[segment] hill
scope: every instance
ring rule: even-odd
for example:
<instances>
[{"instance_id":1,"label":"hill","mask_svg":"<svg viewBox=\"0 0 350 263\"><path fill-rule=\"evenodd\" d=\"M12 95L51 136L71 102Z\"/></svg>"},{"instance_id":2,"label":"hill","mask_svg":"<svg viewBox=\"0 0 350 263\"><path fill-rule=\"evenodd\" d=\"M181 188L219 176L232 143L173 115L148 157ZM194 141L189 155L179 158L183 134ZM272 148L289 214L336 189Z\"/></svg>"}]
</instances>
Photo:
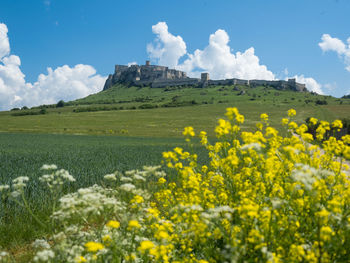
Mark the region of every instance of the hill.
<instances>
[{"instance_id":1,"label":"hill","mask_svg":"<svg viewBox=\"0 0 350 263\"><path fill-rule=\"evenodd\" d=\"M210 131L217 121L217 116L221 116L226 107L236 106L246 117L245 128L254 127L255 123L259 117L260 113L265 112L270 115L271 123L278 123L289 108L295 108L298 113L297 117L300 122L311 116L330 121L339 118L350 118L350 100L319 95L308 92L298 92L287 90L277 90L271 87L262 86L254 87L234 85L230 86L210 86L199 88L188 86L157 88L128 86L120 84L84 98L58 105L45 105L26 110L17 110L0 113L0 132L7 132L94 134L168 137L181 136L181 130L188 125L192 125L196 128Z\"/></svg>"}]
</instances>

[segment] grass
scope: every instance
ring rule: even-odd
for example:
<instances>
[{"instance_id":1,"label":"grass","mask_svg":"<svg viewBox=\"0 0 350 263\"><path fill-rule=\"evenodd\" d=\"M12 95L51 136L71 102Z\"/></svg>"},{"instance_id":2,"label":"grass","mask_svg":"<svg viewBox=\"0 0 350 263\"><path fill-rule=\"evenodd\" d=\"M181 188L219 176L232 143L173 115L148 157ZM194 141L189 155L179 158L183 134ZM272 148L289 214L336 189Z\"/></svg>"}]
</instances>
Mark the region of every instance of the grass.
<instances>
[{"instance_id":1,"label":"grass","mask_svg":"<svg viewBox=\"0 0 350 263\"><path fill-rule=\"evenodd\" d=\"M4 112L0 112L0 132L48 133L65 134L110 135L159 137L180 137L184 126L192 125L197 129L206 130L211 132L211 128L216 124L217 116L221 116L227 107L236 106L246 117L245 128L253 128L262 110L268 113L273 124L279 122L281 118L289 108L296 108L298 116L300 122L311 116L330 121L339 118L350 118L350 99L339 99L332 97L292 91L279 91L272 88L264 87L248 88L250 87L219 86L200 88L189 87L185 88L147 88L127 87L119 85L105 91L74 101L66 103L65 107L56 108L52 105L46 108L46 114L30 115L31 112L37 113L38 109ZM316 105L317 101L326 101L327 105ZM141 109L148 106L155 107L151 109ZM241 91L245 91L245 95L239 95ZM17 116L19 112L27 115ZM175 107L163 107L166 105Z\"/></svg>"},{"instance_id":2,"label":"grass","mask_svg":"<svg viewBox=\"0 0 350 263\"><path fill-rule=\"evenodd\" d=\"M157 89L116 86L108 90L68 103L63 108L46 107L46 114L33 115L29 112L38 112L38 108L19 111L29 115L14 116L18 111L0 112L0 184L8 183L11 179L21 176L28 176L35 179L29 185L26 193L34 210L44 218L50 213L50 199L48 193L36 179L41 175L39 169L45 163L53 163L67 170L77 179L77 183L64 190L68 192L100 182L103 175L118 170L122 171L140 168L144 165L158 164L161 159L161 153L177 146L184 146L181 132L185 126L192 125L196 131L204 130L208 132L209 136L213 136L213 128L227 107L236 106L245 117L244 130L253 129L262 112L269 113L271 125L275 126L285 116L288 109L293 108L297 109L297 119L300 123L310 116L329 121L336 119L350 117L350 99L339 99L331 97L288 91L278 91L271 88L261 87L254 88L226 86L207 87L203 89L195 88L169 88ZM0 246L12 251L26 251L27 244L37 237L48 234L39 227L26 212L9 203L0 207ZM76 112L87 107L105 110L88 112ZM152 105L153 109L139 109L146 104ZM328 105L317 105L316 101L326 101ZM23 252L23 256L24 262L27 254ZM243 89L245 94L239 95ZM178 107L164 107L168 105Z\"/></svg>"},{"instance_id":3,"label":"grass","mask_svg":"<svg viewBox=\"0 0 350 263\"><path fill-rule=\"evenodd\" d=\"M205 130L212 133L210 127L214 127L217 122L217 116L221 116L227 107L235 106L246 116L245 128L253 128L262 110L270 115L271 122L274 124L280 121L281 117L285 116L288 109L294 107L297 111L297 116L299 121L303 121L308 117L313 116L320 119L331 121L337 118L350 118L350 105L324 105L320 106L308 105L301 105L295 108L293 104L282 105L262 104L258 102L249 102L243 102L190 106L192 107L162 108L139 110L106 111L77 113L69 112L59 114L55 112L43 115L31 115L14 117L7 113L0 114L0 132L48 133L73 134L142 136L151 137L181 137L181 132L185 126L193 125L196 130Z\"/></svg>"},{"instance_id":4,"label":"grass","mask_svg":"<svg viewBox=\"0 0 350 263\"><path fill-rule=\"evenodd\" d=\"M68 170L77 180L75 184L66 188L64 192L72 192L78 188L100 183L104 175L118 170L122 171L134 169L141 169L143 165L154 165L160 163L162 151L167 151L177 146L184 146L184 140L175 138L155 138L103 136L85 136L38 134L18 134L0 133L0 184L5 184L19 176L27 176L33 179L28 186L26 193L33 209L42 218L47 217L50 212L51 202L49 194L37 178L43 174L40 170L41 165L54 163L60 168ZM27 212L11 203L2 203L0 210L0 247L14 248L31 241L37 237L42 236L46 232L35 223Z\"/></svg>"}]
</instances>

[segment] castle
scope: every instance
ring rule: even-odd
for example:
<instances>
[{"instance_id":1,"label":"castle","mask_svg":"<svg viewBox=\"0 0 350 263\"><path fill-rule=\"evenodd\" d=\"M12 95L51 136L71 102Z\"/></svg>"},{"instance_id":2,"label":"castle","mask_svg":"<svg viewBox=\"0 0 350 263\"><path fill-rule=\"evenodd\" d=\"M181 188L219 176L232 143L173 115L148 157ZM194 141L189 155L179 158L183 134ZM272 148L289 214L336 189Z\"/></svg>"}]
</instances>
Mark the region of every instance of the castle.
<instances>
[{"instance_id":1,"label":"castle","mask_svg":"<svg viewBox=\"0 0 350 263\"><path fill-rule=\"evenodd\" d=\"M288 79L288 81L280 80L243 80L234 78L221 80L211 80L209 77L209 73L201 73L201 79L187 77L185 72L180 71L163 66L156 65L152 65L147 60L145 65L132 65L128 66L124 65L116 65L114 74L110 74L105 83L103 90L107 90L114 85L119 83L141 87L149 86L155 88L178 86L190 86L203 87L213 85L235 85L258 86L270 86L280 90L292 90L302 92L307 90L304 84L297 83L295 79Z\"/></svg>"}]
</instances>

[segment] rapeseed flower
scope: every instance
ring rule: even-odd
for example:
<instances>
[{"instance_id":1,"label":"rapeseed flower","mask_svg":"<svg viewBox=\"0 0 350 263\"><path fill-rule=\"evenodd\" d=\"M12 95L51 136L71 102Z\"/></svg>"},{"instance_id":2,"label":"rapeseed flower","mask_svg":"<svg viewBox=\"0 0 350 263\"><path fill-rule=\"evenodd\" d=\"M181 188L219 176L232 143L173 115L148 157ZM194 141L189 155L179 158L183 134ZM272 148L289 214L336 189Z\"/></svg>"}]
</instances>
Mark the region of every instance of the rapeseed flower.
<instances>
[{"instance_id":1,"label":"rapeseed flower","mask_svg":"<svg viewBox=\"0 0 350 263\"><path fill-rule=\"evenodd\" d=\"M111 220L107 222L106 226L112 228L119 228L120 226L120 222L115 220Z\"/></svg>"},{"instance_id":2,"label":"rapeseed flower","mask_svg":"<svg viewBox=\"0 0 350 263\"><path fill-rule=\"evenodd\" d=\"M85 243L85 247L88 252L92 252L94 253L99 251L100 250L104 249L104 245L102 243L90 241L90 242Z\"/></svg>"}]
</instances>

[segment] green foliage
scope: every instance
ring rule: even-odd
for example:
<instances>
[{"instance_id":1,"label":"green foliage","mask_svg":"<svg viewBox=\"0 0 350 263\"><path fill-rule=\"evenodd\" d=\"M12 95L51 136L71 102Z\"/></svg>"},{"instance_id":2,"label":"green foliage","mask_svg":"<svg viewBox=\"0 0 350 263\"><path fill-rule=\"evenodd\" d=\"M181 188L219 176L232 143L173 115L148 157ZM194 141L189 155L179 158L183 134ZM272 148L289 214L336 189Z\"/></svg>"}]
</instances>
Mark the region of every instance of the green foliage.
<instances>
[{"instance_id":1,"label":"green foliage","mask_svg":"<svg viewBox=\"0 0 350 263\"><path fill-rule=\"evenodd\" d=\"M65 102L62 100L61 100L56 104L56 108L64 107L65 106Z\"/></svg>"},{"instance_id":2,"label":"green foliage","mask_svg":"<svg viewBox=\"0 0 350 263\"><path fill-rule=\"evenodd\" d=\"M315 103L317 105L326 105L329 103L325 100L316 100Z\"/></svg>"},{"instance_id":3,"label":"green foliage","mask_svg":"<svg viewBox=\"0 0 350 263\"><path fill-rule=\"evenodd\" d=\"M22 111L23 110L10 114L13 116L20 116L37 115L42 115L47 113L47 110L44 108L43 108L39 111L32 110L28 110Z\"/></svg>"}]
</instances>

